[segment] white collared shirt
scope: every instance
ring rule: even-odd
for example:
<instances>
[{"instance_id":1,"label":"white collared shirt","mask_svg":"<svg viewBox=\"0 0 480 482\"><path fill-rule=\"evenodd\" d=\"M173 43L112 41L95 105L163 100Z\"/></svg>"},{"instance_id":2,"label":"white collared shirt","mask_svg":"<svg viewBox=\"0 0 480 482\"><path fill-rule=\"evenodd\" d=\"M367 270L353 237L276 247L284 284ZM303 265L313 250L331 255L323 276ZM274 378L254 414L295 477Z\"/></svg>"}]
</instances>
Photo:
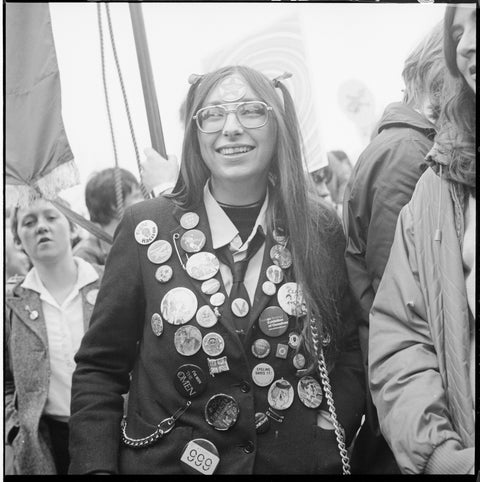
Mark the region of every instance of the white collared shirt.
<instances>
[{"instance_id":1,"label":"white collared shirt","mask_svg":"<svg viewBox=\"0 0 480 482\"><path fill-rule=\"evenodd\" d=\"M21 286L39 293L46 325L47 332L50 369L50 376L47 399L43 413L61 421L67 421L70 414L71 386L73 372L75 368L74 356L78 350L84 333L83 307L80 289L97 280L99 276L93 267L81 258L74 257L77 268L77 280L72 290L60 306L43 284L35 267L30 270Z\"/></svg>"},{"instance_id":2,"label":"white collared shirt","mask_svg":"<svg viewBox=\"0 0 480 482\"><path fill-rule=\"evenodd\" d=\"M249 244L256 233L259 226L261 226L265 234L267 232L266 221L266 213L269 195L268 190L263 204L258 215L252 231L243 245L238 230L225 212L219 205L212 195L209 188L209 180L204 186L204 203L212 236L213 249L215 250L227 245L232 253L234 261L239 261L245 258ZM260 275L265 246L265 241L253 257L249 260L245 275L244 284L252 304ZM220 261L220 271L227 294L231 292L233 276L229 267Z\"/></svg>"}]
</instances>

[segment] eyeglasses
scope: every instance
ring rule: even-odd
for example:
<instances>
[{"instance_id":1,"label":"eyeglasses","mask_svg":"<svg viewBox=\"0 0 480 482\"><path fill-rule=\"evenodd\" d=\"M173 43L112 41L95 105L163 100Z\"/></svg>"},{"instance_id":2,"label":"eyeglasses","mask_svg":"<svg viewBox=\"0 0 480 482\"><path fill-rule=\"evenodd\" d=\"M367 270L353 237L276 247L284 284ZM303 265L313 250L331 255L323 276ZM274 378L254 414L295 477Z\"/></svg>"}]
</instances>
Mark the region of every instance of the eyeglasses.
<instances>
[{"instance_id":1,"label":"eyeglasses","mask_svg":"<svg viewBox=\"0 0 480 482\"><path fill-rule=\"evenodd\" d=\"M199 109L193 117L200 131L204 133L215 133L220 131L224 128L228 113L235 113L238 122L245 128L251 129L263 127L268 121L268 113L273 108L260 101L247 101L233 104L223 104L208 106Z\"/></svg>"}]
</instances>

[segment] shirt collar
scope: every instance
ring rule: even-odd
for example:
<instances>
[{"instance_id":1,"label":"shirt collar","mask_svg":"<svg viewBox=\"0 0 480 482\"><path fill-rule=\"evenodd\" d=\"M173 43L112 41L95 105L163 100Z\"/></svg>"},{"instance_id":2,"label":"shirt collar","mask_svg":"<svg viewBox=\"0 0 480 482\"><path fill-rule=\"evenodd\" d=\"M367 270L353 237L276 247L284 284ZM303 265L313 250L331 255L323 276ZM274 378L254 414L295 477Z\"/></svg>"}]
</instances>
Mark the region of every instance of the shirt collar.
<instances>
[{"instance_id":1,"label":"shirt collar","mask_svg":"<svg viewBox=\"0 0 480 482\"><path fill-rule=\"evenodd\" d=\"M209 179L207 181L204 187L204 203L209 224L212 236L212 246L215 250L231 243L238 237L237 243L240 240L239 233L237 229L223 209L222 209L213 196L209 188ZM239 244L236 248L240 251L247 249L248 245L260 226L262 227L264 233L266 233L266 212L269 198L268 187L265 199L258 215L254 226L250 235L243 245Z\"/></svg>"}]
</instances>

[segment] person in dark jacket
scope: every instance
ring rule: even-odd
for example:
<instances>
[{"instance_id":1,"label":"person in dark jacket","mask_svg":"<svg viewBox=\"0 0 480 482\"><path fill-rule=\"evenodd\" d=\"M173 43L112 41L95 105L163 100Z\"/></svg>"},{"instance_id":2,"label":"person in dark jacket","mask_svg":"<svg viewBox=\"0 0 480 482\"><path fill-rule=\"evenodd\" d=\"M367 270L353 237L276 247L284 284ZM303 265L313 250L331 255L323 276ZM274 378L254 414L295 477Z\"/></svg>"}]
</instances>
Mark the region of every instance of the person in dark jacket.
<instances>
[{"instance_id":1,"label":"person in dark jacket","mask_svg":"<svg viewBox=\"0 0 480 482\"><path fill-rule=\"evenodd\" d=\"M343 217L347 240L345 256L351 289L361 308L362 314L359 334L364 364L367 369L368 356L369 313L389 255L399 211L410 199L418 180L426 167L425 158L432 146L436 130L435 125L440 109L446 69L443 54L443 26L440 22L413 51L406 60L402 74L405 84L403 101L388 105L377 127L377 134L359 157L346 188L344 199ZM362 473L398 473L398 467L390 450L380 433L375 408L368 396L366 420L359 435L352 459Z\"/></svg>"},{"instance_id":2,"label":"person in dark jacket","mask_svg":"<svg viewBox=\"0 0 480 482\"><path fill-rule=\"evenodd\" d=\"M281 77L272 80L249 67L233 66L202 75L191 75L186 107L185 132L179 180L172 194L141 202L127 209L117 230L93 316L92 325L77 354L72 393L72 417L70 421L71 474L105 473L136 474L212 474L350 473L348 448L359 428L365 402L365 382L358 339L356 316L349 291L343 254L345 246L341 223L333 209L315 196L302 161L299 126L291 96ZM123 394L128 391L127 414L123 417Z\"/></svg>"}]
</instances>

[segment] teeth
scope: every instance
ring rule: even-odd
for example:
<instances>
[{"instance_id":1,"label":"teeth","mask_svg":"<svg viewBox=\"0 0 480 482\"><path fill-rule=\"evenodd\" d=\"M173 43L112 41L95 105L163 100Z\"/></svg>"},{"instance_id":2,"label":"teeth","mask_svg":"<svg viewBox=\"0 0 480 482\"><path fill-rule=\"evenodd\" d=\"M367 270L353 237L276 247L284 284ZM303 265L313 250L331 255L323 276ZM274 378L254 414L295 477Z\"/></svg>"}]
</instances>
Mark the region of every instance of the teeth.
<instances>
[{"instance_id":1,"label":"teeth","mask_svg":"<svg viewBox=\"0 0 480 482\"><path fill-rule=\"evenodd\" d=\"M230 147L222 148L218 151L223 155L231 155L243 153L247 152L253 149L251 148L253 147L246 146L243 146L239 147Z\"/></svg>"}]
</instances>

